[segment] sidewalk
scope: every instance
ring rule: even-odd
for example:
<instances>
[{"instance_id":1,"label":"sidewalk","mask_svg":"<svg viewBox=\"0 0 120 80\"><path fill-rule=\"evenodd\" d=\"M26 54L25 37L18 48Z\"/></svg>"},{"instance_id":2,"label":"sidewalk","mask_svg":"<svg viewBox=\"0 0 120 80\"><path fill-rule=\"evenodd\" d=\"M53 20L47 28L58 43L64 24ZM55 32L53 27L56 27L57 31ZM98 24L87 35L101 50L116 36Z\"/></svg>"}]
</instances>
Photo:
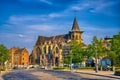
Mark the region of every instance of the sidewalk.
<instances>
[{"instance_id":1,"label":"sidewalk","mask_svg":"<svg viewBox=\"0 0 120 80\"><path fill-rule=\"evenodd\" d=\"M0 75L0 80L3 80L1 73Z\"/></svg>"},{"instance_id":2,"label":"sidewalk","mask_svg":"<svg viewBox=\"0 0 120 80\"><path fill-rule=\"evenodd\" d=\"M100 76L112 78L120 79L120 76L118 76L114 75L114 72L112 71L98 71L97 73L93 70L76 70L78 71L74 70L70 72L76 73L87 74L89 75ZM87 76L86 75L86 77L87 77Z\"/></svg>"},{"instance_id":3,"label":"sidewalk","mask_svg":"<svg viewBox=\"0 0 120 80\"><path fill-rule=\"evenodd\" d=\"M0 80L4 80L3 79L0 75Z\"/></svg>"},{"instance_id":4,"label":"sidewalk","mask_svg":"<svg viewBox=\"0 0 120 80\"><path fill-rule=\"evenodd\" d=\"M0 74L0 80L5 80L1 77L9 71L2 71Z\"/></svg>"}]
</instances>

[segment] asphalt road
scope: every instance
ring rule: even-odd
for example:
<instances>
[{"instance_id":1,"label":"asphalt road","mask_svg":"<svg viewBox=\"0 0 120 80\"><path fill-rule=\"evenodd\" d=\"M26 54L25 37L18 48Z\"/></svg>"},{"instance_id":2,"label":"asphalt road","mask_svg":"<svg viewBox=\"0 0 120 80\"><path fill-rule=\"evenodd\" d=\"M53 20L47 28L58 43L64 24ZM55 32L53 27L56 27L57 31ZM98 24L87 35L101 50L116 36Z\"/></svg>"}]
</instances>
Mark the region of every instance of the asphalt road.
<instances>
[{"instance_id":1,"label":"asphalt road","mask_svg":"<svg viewBox=\"0 0 120 80\"><path fill-rule=\"evenodd\" d=\"M50 70L36 69L32 69L30 70L14 70L9 72L2 76L3 78L3 80L98 80L96 79L101 80L106 80L104 79L109 80L120 80L120 76L114 76L112 72L100 72L96 73L93 71L76 71L78 72L74 71L66 71Z\"/></svg>"}]
</instances>

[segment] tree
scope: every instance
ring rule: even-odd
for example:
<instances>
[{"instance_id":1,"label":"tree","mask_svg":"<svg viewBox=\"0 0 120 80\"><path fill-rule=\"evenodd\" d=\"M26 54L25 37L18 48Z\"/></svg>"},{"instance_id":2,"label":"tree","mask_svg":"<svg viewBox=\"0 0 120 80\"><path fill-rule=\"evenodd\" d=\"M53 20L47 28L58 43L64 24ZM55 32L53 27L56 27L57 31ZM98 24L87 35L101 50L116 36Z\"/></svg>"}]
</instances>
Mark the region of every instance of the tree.
<instances>
[{"instance_id":1,"label":"tree","mask_svg":"<svg viewBox=\"0 0 120 80\"><path fill-rule=\"evenodd\" d=\"M84 49L83 49L81 44L80 44L76 41L72 41L70 45L71 53L72 54L70 54L72 58L72 62L75 63L79 63L83 61L84 57L83 55Z\"/></svg>"},{"instance_id":2,"label":"tree","mask_svg":"<svg viewBox=\"0 0 120 80\"><path fill-rule=\"evenodd\" d=\"M83 49L81 44L80 44L76 41L72 41L70 44L70 50L66 58L64 58L64 63L69 64L74 63L75 64L79 63L83 61L84 57L83 52L84 54L84 49Z\"/></svg>"},{"instance_id":3,"label":"tree","mask_svg":"<svg viewBox=\"0 0 120 80\"><path fill-rule=\"evenodd\" d=\"M10 56L8 50L4 45L0 44L0 63L2 67L3 65L3 63L10 58Z\"/></svg>"},{"instance_id":4,"label":"tree","mask_svg":"<svg viewBox=\"0 0 120 80\"><path fill-rule=\"evenodd\" d=\"M111 41L111 45L110 52L115 53L114 54L114 56L111 56L111 53L108 54L108 55L112 60L113 64L111 65L120 66L120 31L117 36L116 34Z\"/></svg>"},{"instance_id":5,"label":"tree","mask_svg":"<svg viewBox=\"0 0 120 80\"><path fill-rule=\"evenodd\" d=\"M102 57L106 55L104 45L104 43L102 39L99 40L96 36L94 36L92 41L93 53L94 53L98 52L97 53L98 58ZM96 51L95 52L95 50L96 50Z\"/></svg>"},{"instance_id":6,"label":"tree","mask_svg":"<svg viewBox=\"0 0 120 80\"><path fill-rule=\"evenodd\" d=\"M94 54L94 48L92 44L89 44L85 50L85 54L84 55L88 57L86 58L93 58L94 56L93 52Z\"/></svg>"}]
</instances>

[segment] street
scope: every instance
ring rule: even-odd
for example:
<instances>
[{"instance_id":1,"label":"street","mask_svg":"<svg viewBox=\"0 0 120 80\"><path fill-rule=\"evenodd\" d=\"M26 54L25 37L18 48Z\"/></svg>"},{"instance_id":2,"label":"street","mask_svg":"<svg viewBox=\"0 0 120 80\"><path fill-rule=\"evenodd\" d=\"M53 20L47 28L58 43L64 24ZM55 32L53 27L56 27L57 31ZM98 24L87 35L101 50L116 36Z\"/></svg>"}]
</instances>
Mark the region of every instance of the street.
<instances>
[{"instance_id":1,"label":"street","mask_svg":"<svg viewBox=\"0 0 120 80\"><path fill-rule=\"evenodd\" d=\"M36 69L24 70L24 69L22 70L13 70L7 73L2 76L3 80L90 80L94 79L95 80L97 79L102 80L100 79L105 80L103 79L112 80L119 80L120 78L120 76L115 76L114 77L113 72L108 71L104 71L103 73L103 71L96 73L93 71L88 71L90 70L86 71L66 71L52 70Z\"/></svg>"}]
</instances>

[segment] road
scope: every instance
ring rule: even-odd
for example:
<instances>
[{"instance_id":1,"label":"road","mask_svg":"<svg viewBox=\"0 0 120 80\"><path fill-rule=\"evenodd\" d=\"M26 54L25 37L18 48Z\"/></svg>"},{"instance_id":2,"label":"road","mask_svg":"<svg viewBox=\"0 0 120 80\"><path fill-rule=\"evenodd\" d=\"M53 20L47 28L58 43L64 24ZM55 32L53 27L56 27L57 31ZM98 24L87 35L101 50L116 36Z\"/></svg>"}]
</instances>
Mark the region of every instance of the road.
<instances>
[{"instance_id":1,"label":"road","mask_svg":"<svg viewBox=\"0 0 120 80\"><path fill-rule=\"evenodd\" d=\"M64 71L52 70L36 69L33 69L29 70L14 70L9 72L2 76L3 78L3 80L91 80L95 79L93 80L99 79L99 80L103 79L104 80L104 79L109 80L120 80L120 76L115 76L114 77L113 72L107 72L107 71L95 73L94 71L76 71L78 72L74 71Z\"/></svg>"}]
</instances>

